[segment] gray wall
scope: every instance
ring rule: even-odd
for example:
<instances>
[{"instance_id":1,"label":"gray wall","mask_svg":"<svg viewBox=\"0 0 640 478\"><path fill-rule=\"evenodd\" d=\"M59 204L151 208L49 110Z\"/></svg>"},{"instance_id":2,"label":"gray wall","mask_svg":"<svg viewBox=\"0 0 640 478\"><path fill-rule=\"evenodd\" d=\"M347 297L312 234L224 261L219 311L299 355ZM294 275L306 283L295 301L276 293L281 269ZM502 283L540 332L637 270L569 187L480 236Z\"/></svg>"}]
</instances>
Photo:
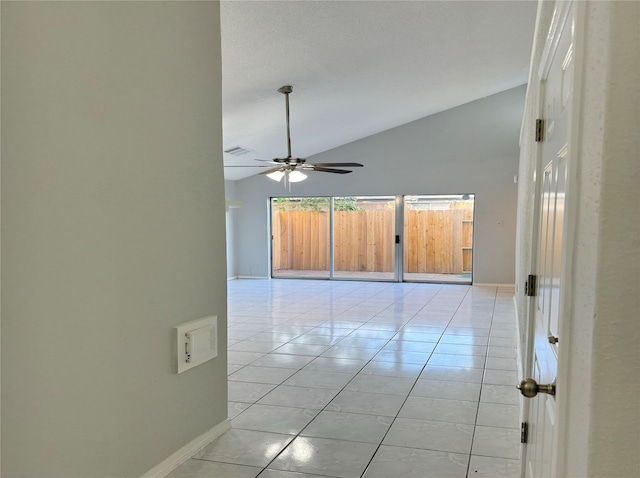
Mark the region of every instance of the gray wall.
<instances>
[{"instance_id":1,"label":"gray wall","mask_svg":"<svg viewBox=\"0 0 640 478\"><path fill-rule=\"evenodd\" d=\"M227 252L226 256L227 264L227 278L231 279L237 277L235 258L235 250L234 233L237 213L237 208L233 208L229 208L226 213L226 234ZM225 183L225 198L228 200L236 201L236 182L228 180Z\"/></svg>"},{"instance_id":2,"label":"gray wall","mask_svg":"<svg viewBox=\"0 0 640 478\"><path fill-rule=\"evenodd\" d=\"M525 87L521 86L363 139L308 158L308 162L356 161L366 166L351 174L342 176L310 172L307 180L293 185L291 195L281 184L259 175L237 181L237 197L245 206L238 210L236 229L236 262L238 276L268 276L269 238L267 227L267 201L272 196L437 194L458 193L476 193L474 281L480 283L514 283L515 257L516 199L517 187L513 179L518 171L518 139L524 104ZM503 221L504 227L495 226L498 220Z\"/></svg>"},{"instance_id":3,"label":"gray wall","mask_svg":"<svg viewBox=\"0 0 640 478\"><path fill-rule=\"evenodd\" d=\"M219 4L214 2L2 2L2 477L136 477L226 418L226 334L220 334L220 357L177 376L173 370L172 326L217 313L221 332L226 330L225 228L221 128L221 78Z\"/></svg>"}]
</instances>

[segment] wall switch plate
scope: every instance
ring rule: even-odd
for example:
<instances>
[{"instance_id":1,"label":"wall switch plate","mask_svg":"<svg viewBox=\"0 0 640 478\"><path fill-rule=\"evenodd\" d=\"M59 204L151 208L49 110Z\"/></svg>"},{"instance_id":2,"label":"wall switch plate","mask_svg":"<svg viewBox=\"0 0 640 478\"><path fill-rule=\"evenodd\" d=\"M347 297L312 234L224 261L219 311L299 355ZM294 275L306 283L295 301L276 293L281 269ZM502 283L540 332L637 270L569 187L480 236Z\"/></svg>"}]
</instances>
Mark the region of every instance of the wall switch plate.
<instances>
[{"instance_id":1,"label":"wall switch plate","mask_svg":"<svg viewBox=\"0 0 640 478\"><path fill-rule=\"evenodd\" d=\"M177 373L181 373L196 366L214 358L217 356L217 316L211 316L181 324L175 328L175 336L176 350L175 357L177 364Z\"/></svg>"}]
</instances>

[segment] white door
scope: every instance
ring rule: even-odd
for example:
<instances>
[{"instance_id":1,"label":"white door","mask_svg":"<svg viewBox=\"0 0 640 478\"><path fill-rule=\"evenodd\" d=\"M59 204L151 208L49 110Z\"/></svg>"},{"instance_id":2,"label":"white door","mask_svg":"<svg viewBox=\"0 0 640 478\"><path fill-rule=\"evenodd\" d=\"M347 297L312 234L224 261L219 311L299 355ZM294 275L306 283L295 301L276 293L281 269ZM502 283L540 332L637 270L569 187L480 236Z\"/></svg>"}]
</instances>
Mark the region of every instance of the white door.
<instances>
[{"instance_id":1,"label":"white door","mask_svg":"<svg viewBox=\"0 0 640 478\"><path fill-rule=\"evenodd\" d=\"M540 88L542 103L543 134L539 153L537 209L537 227L538 237L534 238L534 249L533 257L537 259L537 295L532 298L533 339L528 362L530 367L528 377L534 379L538 386L555 384L558 368L558 351L563 339L559 335L562 305L561 301L564 225L565 196L567 180L569 140L569 117L573 86L573 68L575 55L573 45L573 8L560 2L548 37L540 72ZM546 389L541 387L536 395L529 398L528 437L525 454L525 477L530 478L552 478L556 476L557 462L557 438L558 408L555 394L543 393ZM556 387L548 387L545 391L554 392ZM536 392L534 385L530 395Z\"/></svg>"}]
</instances>

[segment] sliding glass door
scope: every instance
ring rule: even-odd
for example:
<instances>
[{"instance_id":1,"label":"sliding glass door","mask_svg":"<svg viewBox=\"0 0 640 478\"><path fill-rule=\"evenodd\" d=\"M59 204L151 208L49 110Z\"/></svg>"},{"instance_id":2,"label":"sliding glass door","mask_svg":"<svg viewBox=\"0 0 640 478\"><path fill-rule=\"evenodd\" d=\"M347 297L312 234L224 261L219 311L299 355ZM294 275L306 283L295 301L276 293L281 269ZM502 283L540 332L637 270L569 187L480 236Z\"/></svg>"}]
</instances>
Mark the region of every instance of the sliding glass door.
<instances>
[{"instance_id":1,"label":"sliding glass door","mask_svg":"<svg viewBox=\"0 0 640 478\"><path fill-rule=\"evenodd\" d=\"M371 196L271 198L272 262L272 278L309 278L454 283L472 283L474 198L472 194L456 195Z\"/></svg>"},{"instance_id":2,"label":"sliding glass door","mask_svg":"<svg viewBox=\"0 0 640 478\"><path fill-rule=\"evenodd\" d=\"M272 277L277 278L330 278L330 197L307 197L305 198L271 198L272 260Z\"/></svg>"},{"instance_id":3,"label":"sliding glass door","mask_svg":"<svg viewBox=\"0 0 640 478\"><path fill-rule=\"evenodd\" d=\"M334 270L333 277L338 279L383 280L394 280L395 276L395 196L378 197L368 196L334 198L334 242Z\"/></svg>"},{"instance_id":4,"label":"sliding glass door","mask_svg":"<svg viewBox=\"0 0 640 478\"><path fill-rule=\"evenodd\" d=\"M403 280L408 281L416 281L464 283L472 283L474 195L469 194L448 196L440 195L404 196L404 268Z\"/></svg>"}]
</instances>

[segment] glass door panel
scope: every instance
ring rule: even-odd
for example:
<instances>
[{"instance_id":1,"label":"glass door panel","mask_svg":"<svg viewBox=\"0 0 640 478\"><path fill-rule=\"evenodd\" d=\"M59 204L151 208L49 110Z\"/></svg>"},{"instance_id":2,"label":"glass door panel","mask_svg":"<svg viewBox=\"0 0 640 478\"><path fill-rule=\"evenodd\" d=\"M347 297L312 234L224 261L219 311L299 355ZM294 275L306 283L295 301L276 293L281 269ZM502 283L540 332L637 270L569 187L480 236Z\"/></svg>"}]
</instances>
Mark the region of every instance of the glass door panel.
<instances>
[{"instance_id":1,"label":"glass door panel","mask_svg":"<svg viewBox=\"0 0 640 478\"><path fill-rule=\"evenodd\" d=\"M404 196L404 266L403 281L414 281L461 283L472 284L473 243L474 194L463 195L442 195Z\"/></svg>"},{"instance_id":2,"label":"glass door panel","mask_svg":"<svg viewBox=\"0 0 640 478\"><path fill-rule=\"evenodd\" d=\"M272 278L330 278L330 197L307 197L305 198L271 198L272 263Z\"/></svg>"},{"instance_id":3,"label":"glass door panel","mask_svg":"<svg viewBox=\"0 0 640 478\"><path fill-rule=\"evenodd\" d=\"M361 196L359 197L334 197L334 270L333 277L337 279L382 280L394 280L395 276L395 196Z\"/></svg>"}]
</instances>

